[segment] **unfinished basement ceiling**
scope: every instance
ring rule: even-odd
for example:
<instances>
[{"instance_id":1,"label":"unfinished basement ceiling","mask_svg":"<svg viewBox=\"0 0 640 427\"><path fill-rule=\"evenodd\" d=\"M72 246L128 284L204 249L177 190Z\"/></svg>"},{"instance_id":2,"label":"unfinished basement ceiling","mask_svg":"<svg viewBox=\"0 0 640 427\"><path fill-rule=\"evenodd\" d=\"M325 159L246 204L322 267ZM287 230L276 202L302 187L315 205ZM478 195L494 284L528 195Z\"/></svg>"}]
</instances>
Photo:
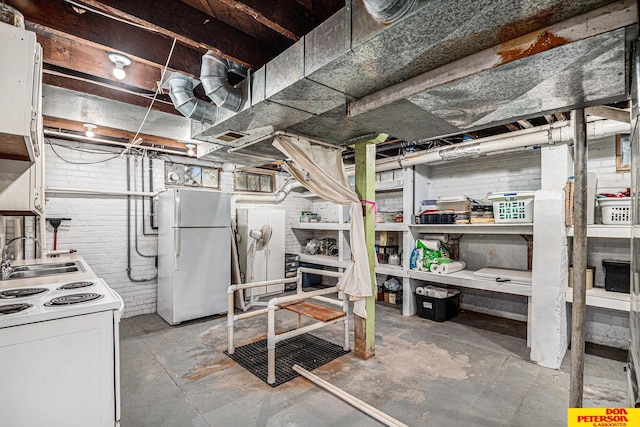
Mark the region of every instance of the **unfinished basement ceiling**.
<instances>
[{"instance_id":1,"label":"unfinished basement ceiling","mask_svg":"<svg viewBox=\"0 0 640 427\"><path fill-rule=\"evenodd\" d=\"M477 135L503 124L513 130L515 122L582 107L615 103L627 99L628 74L626 60L630 41L636 33L637 18L636 1L588 0L507 0L449 1L417 0L407 15L390 26L377 23L365 10L361 0L284 0L272 3L249 0L170 0L129 2L125 0L76 0L85 10L63 0L7 0L8 4L24 13L28 30L35 31L44 48L46 87L63 87L70 98L81 92L145 108L160 79L160 73L174 36L177 44L168 68L185 75L198 77L202 54L209 48L226 58L251 67L250 77L239 83L246 97L244 109L236 114L219 107L214 126L191 121L191 137L203 142L201 150L209 160L257 165L265 159L282 159L268 138L233 153L234 143L219 137L231 131L249 135L266 126L343 145L384 131L396 140L411 141L465 134ZM112 114L103 116L86 99L81 102L57 100L55 119L73 121L81 117L102 126L118 127ZM109 51L121 52L133 58L130 72L122 83L110 78ZM152 106L162 115L183 119L163 93ZM408 82L433 75L435 84L408 91ZM500 61L486 68L477 56L493 52ZM527 50L513 50L514 39L532 36ZM195 97L209 102L200 87L196 87ZM147 132L155 135L166 132L159 126ZM447 67L455 67L455 75L447 80Z\"/></svg>"},{"instance_id":2,"label":"unfinished basement ceiling","mask_svg":"<svg viewBox=\"0 0 640 427\"><path fill-rule=\"evenodd\" d=\"M217 142L215 136L228 131L250 132L255 128L270 125L277 129L345 145L357 139L383 132L405 141L420 140L458 134L562 111L622 101L627 98L626 57L632 31L620 25L617 30L607 31L536 53L536 43L555 43L553 34L542 32L538 40L533 41L531 52L519 52L520 58L469 75L387 103L383 100L377 105L355 115L349 109L350 103L396 84L496 45L505 40L571 17L577 22L586 22L599 14L583 17L579 15L607 3L602 1L548 2L522 2L516 7L509 1L474 2L471 8L467 2L432 2L422 3L398 23L387 27L374 23L358 3L339 12L287 50L253 74L251 82L251 95L244 110L221 119L212 126L193 123L193 136L201 141ZM622 2L611 8L611 14L628 7L624 14L634 11L633 2ZM206 156L213 159L227 150L223 146ZM263 141L251 146L252 150L259 150L270 141ZM469 68L477 66L470 59Z\"/></svg>"}]
</instances>

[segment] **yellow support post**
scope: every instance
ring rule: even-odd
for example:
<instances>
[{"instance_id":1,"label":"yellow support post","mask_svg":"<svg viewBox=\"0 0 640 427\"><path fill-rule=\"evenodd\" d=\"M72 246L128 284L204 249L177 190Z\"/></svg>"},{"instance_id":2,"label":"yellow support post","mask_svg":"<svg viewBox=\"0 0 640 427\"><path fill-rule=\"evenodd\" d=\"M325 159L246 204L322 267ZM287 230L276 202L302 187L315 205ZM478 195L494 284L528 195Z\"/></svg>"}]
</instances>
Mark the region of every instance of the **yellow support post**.
<instances>
[{"instance_id":1,"label":"yellow support post","mask_svg":"<svg viewBox=\"0 0 640 427\"><path fill-rule=\"evenodd\" d=\"M367 319L354 315L354 354L359 358L365 360L375 356L375 297L376 293L375 270L375 212L372 204L363 204L364 216L365 237L369 262L372 285L372 296L367 299L366 303ZM375 174L376 144L385 141L389 135L379 134L375 139L362 141L355 144L355 190L360 200L375 202Z\"/></svg>"}]
</instances>

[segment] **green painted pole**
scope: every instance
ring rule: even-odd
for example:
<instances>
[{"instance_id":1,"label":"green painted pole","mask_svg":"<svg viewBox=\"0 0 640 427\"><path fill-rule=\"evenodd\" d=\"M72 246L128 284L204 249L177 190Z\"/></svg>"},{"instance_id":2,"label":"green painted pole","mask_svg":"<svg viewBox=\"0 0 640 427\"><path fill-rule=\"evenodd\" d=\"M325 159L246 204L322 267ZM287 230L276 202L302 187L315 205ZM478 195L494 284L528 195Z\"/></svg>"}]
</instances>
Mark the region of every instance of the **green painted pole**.
<instances>
[{"instance_id":1,"label":"green painted pole","mask_svg":"<svg viewBox=\"0 0 640 427\"><path fill-rule=\"evenodd\" d=\"M375 298L376 292L375 269L375 212L372 204L363 204L365 235L372 285L372 296L367 298L366 303L367 319L354 315L354 354L359 358L366 360L375 355ZM375 139L362 141L355 144L355 190L360 200L375 202L375 174L376 144L385 141L389 135L379 134Z\"/></svg>"}]
</instances>

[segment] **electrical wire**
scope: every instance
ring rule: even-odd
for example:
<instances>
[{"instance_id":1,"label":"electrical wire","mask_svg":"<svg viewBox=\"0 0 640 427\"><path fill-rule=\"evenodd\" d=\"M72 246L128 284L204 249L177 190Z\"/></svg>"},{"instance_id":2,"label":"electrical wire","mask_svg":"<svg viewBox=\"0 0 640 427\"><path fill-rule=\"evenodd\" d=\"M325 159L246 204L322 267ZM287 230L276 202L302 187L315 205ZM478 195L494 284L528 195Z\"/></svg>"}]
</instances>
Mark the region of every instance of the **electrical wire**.
<instances>
[{"instance_id":1,"label":"electrical wire","mask_svg":"<svg viewBox=\"0 0 640 427\"><path fill-rule=\"evenodd\" d=\"M102 163L119 158L122 154L118 154L109 158L97 161L89 162L77 162L66 159L63 157L55 150L54 145L48 138L45 138L45 141L48 143L52 150L55 155L63 161L70 164L82 165L97 164ZM61 146L63 145L58 145ZM70 147L65 147L68 148ZM107 153L102 153L105 154Z\"/></svg>"},{"instance_id":2,"label":"electrical wire","mask_svg":"<svg viewBox=\"0 0 640 427\"><path fill-rule=\"evenodd\" d=\"M125 149L121 155L126 154L130 150L133 145L137 145L139 139L138 137L152 109L154 103L161 89L160 84L155 92L150 104L144 117L135 135L131 140L131 144ZM164 81L164 77L174 50L176 43L177 39L174 38L165 64L162 71L160 81Z\"/></svg>"},{"instance_id":3,"label":"electrical wire","mask_svg":"<svg viewBox=\"0 0 640 427\"><path fill-rule=\"evenodd\" d=\"M116 16L111 15L105 12L89 7L86 5L75 2L71 0L63 0L66 2L76 7L114 20L120 22L150 31L155 32L160 32L157 29L140 24L120 18Z\"/></svg>"}]
</instances>

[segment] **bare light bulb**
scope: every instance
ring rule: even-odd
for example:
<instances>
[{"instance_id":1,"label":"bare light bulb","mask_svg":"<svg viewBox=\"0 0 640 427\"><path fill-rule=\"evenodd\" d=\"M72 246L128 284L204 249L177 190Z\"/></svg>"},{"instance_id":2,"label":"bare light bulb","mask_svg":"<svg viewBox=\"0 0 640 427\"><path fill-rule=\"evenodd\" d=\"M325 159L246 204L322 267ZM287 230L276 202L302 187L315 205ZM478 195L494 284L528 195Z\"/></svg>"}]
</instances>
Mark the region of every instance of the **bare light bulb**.
<instances>
[{"instance_id":1,"label":"bare light bulb","mask_svg":"<svg viewBox=\"0 0 640 427\"><path fill-rule=\"evenodd\" d=\"M109 53L109 57L110 61L114 63L115 67L112 72L114 77L119 80L123 80L126 76L126 72L123 68L131 64L131 59L126 56L116 53Z\"/></svg>"},{"instance_id":2,"label":"bare light bulb","mask_svg":"<svg viewBox=\"0 0 640 427\"><path fill-rule=\"evenodd\" d=\"M119 80L123 80L126 76L126 72L124 70L124 66L125 65L120 62L116 62L115 67L112 72L115 78Z\"/></svg>"},{"instance_id":3,"label":"bare light bulb","mask_svg":"<svg viewBox=\"0 0 640 427\"><path fill-rule=\"evenodd\" d=\"M88 123L84 123L83 126L86 128L85 135L90 138L95 136L95 134L93 131L97 126L93 124Z\"/></svg>"},{"instance_id":4,"label":"bare light bulb","mask_svg":"<svg viewBox=\"0 0 640 427\"><path fill-rule=\"evenodd\" d=\"M196 155L195 151L196 145L192 143L186 143L187 150L187 155L192 157Z\"/></svg>"}]
</instances>

